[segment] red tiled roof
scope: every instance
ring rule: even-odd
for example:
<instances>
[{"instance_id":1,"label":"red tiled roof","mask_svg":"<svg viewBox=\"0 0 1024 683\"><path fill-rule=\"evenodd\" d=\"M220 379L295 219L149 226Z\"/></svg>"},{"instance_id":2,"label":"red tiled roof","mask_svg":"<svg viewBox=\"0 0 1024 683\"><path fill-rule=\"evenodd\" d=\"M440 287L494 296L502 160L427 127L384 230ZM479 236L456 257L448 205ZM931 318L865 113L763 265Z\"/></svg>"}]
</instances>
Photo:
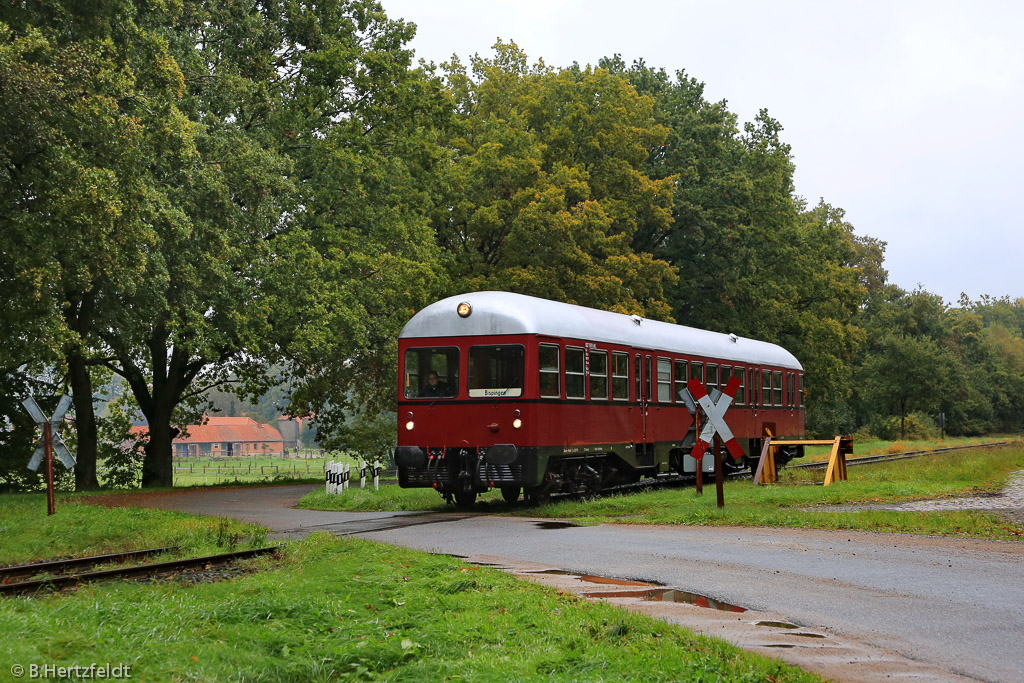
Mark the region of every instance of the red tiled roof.
<instances>
[{"instance_id":1,"label":"red tiled roof","mask_svg":"<svg viewBox=\"0 0 1024 683\"><path fill-rule=\"evenodd\" d=\"M189 425L181 430L189 432L187 437L183 435L174 439L174 443L254 442L283 442L283 438L277 429L257 422L247 417L209 417L206 425ZM148 432L148 427L133 427L131 431L137 436L146 436Z\"/></svg>"}]
</instances>

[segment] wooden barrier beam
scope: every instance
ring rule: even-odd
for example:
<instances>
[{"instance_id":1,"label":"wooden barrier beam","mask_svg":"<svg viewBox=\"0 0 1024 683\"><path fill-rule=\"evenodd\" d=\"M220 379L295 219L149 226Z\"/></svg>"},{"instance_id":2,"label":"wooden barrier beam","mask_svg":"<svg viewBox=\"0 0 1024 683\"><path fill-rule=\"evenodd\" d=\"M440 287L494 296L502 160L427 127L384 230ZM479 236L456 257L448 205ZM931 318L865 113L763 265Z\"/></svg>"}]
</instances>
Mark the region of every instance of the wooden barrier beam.
<instances>
[{"instance_id":1,"label":"wooden barrier beam","mask_svg":"<svg viewBox=\"0 0 1024 683\"><path fill-rule=\"evenodd\" d=\"M827 486L838 481L843 481L847 480L847 469L845 448L840 448L842 437L837 436L834 441L823 485Z\"/></svg>"},{"instance_id":2,"label":"wooden barrier beam","mask_svg":"<svg viewBox=\"0 0 1024 683\"><path fill-rule=\"evenodd\" d=\"M765 440L753 480L754 485L773 483L777 482L777 471L775 463L774 450L775 446L772 442L772 438L770 430L766 430L768 434Z\"/></svg>"}]
</instances>

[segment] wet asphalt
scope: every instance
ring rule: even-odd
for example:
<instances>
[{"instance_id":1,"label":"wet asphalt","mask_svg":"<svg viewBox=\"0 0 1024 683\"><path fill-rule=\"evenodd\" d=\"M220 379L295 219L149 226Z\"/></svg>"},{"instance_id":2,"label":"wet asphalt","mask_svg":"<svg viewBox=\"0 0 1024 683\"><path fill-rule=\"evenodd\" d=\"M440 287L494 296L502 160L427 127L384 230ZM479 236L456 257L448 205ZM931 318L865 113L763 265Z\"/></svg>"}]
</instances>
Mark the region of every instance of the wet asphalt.
<instances>
[{"instance_id":1,"label":"wet asphalt","mask_svg":"<svg viewBox=\"0 0 1024 683\"><path fill-rule=\"evenodd\" d=\"M465 513L360 513L299 510L290 507L315 485L205 490L153 500L153 506L230 517L267 526L279 538L301 537L318 529L427 551L469 556L483 555L557 567L575 572L659 583L750 609L785 614L793 623L843 634L963 676L989 681L1024 681L1024 544L1019 543L814 530L626 525L544 528L540 520Z\"/></svg>"}]
</instances>

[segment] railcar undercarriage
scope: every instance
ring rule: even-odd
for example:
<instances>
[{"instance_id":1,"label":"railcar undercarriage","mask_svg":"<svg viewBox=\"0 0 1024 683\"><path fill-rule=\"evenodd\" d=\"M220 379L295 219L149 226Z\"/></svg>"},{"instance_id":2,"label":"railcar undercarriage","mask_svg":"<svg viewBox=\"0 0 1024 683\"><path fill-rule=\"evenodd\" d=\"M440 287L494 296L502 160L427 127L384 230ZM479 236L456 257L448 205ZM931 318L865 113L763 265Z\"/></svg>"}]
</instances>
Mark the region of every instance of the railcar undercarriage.
<instances>
[{"instance_id":1,"label":"railcar undercarriage","mask_svg":"<svg viewBox=\"0 0 1024 683\"><path fill-rule=\"evenodd\" d=\"M643 478L688 479L695 475L683 469L689 450L674 449L663 459L654 459L651 465L635 466L615 453L539 456L537 448L512 448L513 457L496 457L488 454L489 449L468 447L438 447L425 449L406 449L399 460L399 484L404 487L434 488L450 503L463 507L472 507L478 495L497 487L506 502L515 503L522 494L528 503L542 503L553 497L572 496L593 496L621 486L640 482ZM750 439L747 448L748 455L736 462L723 450L722 461L727 475L755 469L762 442L758 439ZM803 455L803 446L783 447L776 456L778 466Z\"/></svg>"}]
</instances>

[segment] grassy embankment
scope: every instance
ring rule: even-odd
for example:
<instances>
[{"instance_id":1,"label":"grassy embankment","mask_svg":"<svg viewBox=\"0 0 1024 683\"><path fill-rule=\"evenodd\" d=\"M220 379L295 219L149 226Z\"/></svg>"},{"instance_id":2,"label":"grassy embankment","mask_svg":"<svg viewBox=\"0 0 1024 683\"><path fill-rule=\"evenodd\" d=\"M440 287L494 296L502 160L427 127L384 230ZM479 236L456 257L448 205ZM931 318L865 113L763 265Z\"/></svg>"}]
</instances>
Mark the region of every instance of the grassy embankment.
<instances>
[{"instance_id":1,"label":"grassy embankment","mask_svg":"<svg viewBox=\"0 0 1024 683\"><path fill-rule=\"evenodd\" d=\"M426 681L447 680L820 680L797 669L665 623L519 581L500 571L467 565L455 559L356 540L320 534L287 545L280 558L252 561L255 573L215 583L113 582L84 586L75 593L0 599L0 659L4 666L130 664L133 680L242 680L287 681L378 680ZM0 497L4 539L20 539L0 547L0 562L9 563L35 557L161 545L196 537L216 539L219 521L154 510L108 510L65 501L53 518L46 518L41 495Z\"/></svg>"},{"instance_id":2,"label":"grassy embankment","mask_svg":"<svg viewBox=\"0 0 1024 683\"><path fill-rule=\"evenodd\" d=\"M827 487L810 485L823 481L823 471L782 469L778 485L753 486L748 478L725 482L725 508L718 511L713 482L706 484L704 495L698 497L692 487L665 489L585 500L572 500L533 508L504 506L499 496L492 492L478 507L492 511L572 520L584 524L611 523L702 525L738 525L857 530L1021 540L1024 529L985 511L947 511L925 512L871 510L840 512L818 509L819 505L899 502L959 496L1001 490L1011 473L1024 469L1024 447L1019 444L992 449L955 451L950 453L849 468L849 480ZM356 490L340 496L328 496L319 490L300 500L301 507L357 510L434 509L444 507L434 491L421 489L404 490L391 487L385 494Z\"/></svg>"}]
</instances>

